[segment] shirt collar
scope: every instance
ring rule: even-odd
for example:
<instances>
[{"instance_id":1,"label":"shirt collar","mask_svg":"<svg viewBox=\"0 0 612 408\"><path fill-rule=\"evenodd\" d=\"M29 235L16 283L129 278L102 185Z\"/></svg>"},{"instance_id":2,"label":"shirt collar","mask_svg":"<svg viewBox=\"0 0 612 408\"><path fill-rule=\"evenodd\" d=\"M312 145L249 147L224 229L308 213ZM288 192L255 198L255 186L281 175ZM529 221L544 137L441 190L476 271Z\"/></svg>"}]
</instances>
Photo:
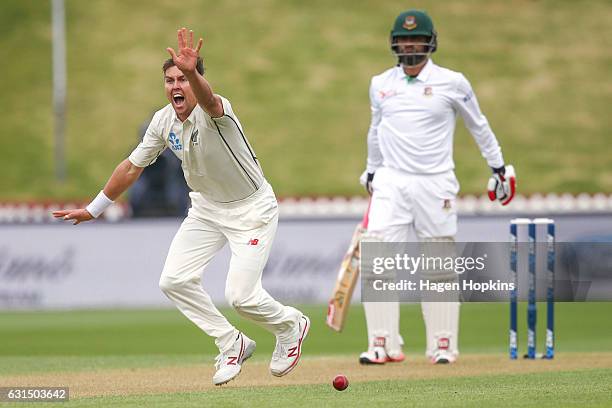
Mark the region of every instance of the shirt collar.
<instances>
[{"instance_id":1,"label":"shirt collar","mask_svg":"<svg viewBox=\"0 0 612 408\"><path fill-rule=\"evenodd\" d=\"M433 70L435 65L431 59L428 59L428 60L423 68L419 73L415 79L420 81L421 82L426 82L429 78ZM403 69L400 64L398 67L400 73L404 78L408 78L408 77L403 70Z\"/></svg>"},{"instance_id":2,"label":"shirt collar","mask_svg":"<svg viewBox=\"0 0 612 408\"><path fill-rule=\"evenodd\" d=\"M196 109L200 107L197 103L196 105L188 117L187 116L186 122L188 122L192 124L195 122ZM170 105L172 112L172 117L173 121L177 121L180 123L182 123L180 119L178 117L176 113L176 112L172 106L172 104L170 104Z\"/></svg>"},{"instance_id":3,"label":"shirt collar","mask_svg":"<svg viewBox=\"0 0 612 408\"><path fill-rule=\"evenodd\" d=\"M429 78L434 66L434 64L431 59L428 59L428 60L423 68L417 76L417 80L421 81L422 82L426 82Z\"/></svg>"}]
</instances>

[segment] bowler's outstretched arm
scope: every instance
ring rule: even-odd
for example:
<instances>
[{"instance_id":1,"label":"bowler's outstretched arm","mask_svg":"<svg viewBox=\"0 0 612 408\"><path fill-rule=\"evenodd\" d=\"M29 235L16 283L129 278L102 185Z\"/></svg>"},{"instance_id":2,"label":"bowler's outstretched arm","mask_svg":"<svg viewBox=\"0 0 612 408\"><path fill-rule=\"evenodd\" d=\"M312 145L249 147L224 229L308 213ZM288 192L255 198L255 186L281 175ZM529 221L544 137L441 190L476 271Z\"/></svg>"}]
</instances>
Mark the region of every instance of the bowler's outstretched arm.
<instances>
[{"instance_id":1,"label":"bowler's outstretched arm","mask_svg":"<svg viewBox=\"0 0 612 408\"><path fill-rule=\"evenodd\" d=\"M213 118L221 117L224 113L221 98L213 93L212 88L207 80L197 72L196 67L200 49L203 41L200 37L195 48L193 46L193 30L188 32L186 28L182 28L177 32L178 42L178 56L172 48L166 48L171 56L175 64L183 73L195 95L199 105Z\"/></svg>"},{"instance_id":2,"label":"bowler's outstretched arm","mask_svg":"<svg viewBox=\"0 0 612 408\"><path fill-rule=\"evenodd\" d=\"M113 202L137 180L142 173L144 168L135 166L128 159L124 159L116 168L107 182L104 188L92 204L103 194L102 199L106 198L108 201ZM74 220L74 225L78 224L81 222L88 221L94 218L96 214L92 214L85 208L79 209L72 209L55 211L52 213L55 218L62 218L65 220Z\"/></svg>"}]
</instances>

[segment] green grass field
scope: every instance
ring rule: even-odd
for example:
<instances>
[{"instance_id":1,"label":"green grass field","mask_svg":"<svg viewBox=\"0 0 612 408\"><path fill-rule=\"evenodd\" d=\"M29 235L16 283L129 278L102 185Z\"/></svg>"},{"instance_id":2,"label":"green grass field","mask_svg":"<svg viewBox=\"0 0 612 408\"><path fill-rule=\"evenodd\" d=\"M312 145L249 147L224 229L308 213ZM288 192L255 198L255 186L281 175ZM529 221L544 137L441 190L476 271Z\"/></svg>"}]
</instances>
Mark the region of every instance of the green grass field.
<instances>
[{"instance_id":1,"label":"green grass field","mask_svg":"<svg viewBox=\"0 0 612 408\"><path fill-rule=\"evenodd\" d=\"M213 358L216 353L213 342L175 310L40 312L0 313L0 386L37 385L71 386L71 401L67 406L154 406L158 407L233 406L265 407L274 406L491 406L608 406L612 390L612 327L605 323L612 312L612 303L558 303L556 309L557 358L553 361L508 361L507 356L507 304L466 304L462 306L460 358L455 365L443 367L430 365L424 358L424 330L419 306L403 306L401 326L408 354L407 362L380 367L360 367L356 358L365 347L365 326L362 309L358 305L351 310L349 323L342 334L333 333L324 324L325 307L311 306L302 308L312 318L313 326L304 347L304 359L299 368L285 378L275 379L266 372L273 345L273 337L258 327L239 318L230 310L225 311L231 320L258 343L256 354L246 363L240 376L223 388L212 388ZM352 383L347 391L338 394L329 384L335 373L346 373ZM521 347L525 344L525 323L522 318L520 329ZM543 340L543 325L540 321L539 340ZM540 320L545 308L541 305Z\"/></svg>"},{"instance_id":2,"label":"green grass field","mask_svg":"<svg viewBox=\"0 0 612 408\"><path fill-rule=\"evenodd\" d=\"M516 165L520 192L612 192L612 156L609 143L611 91L609 77L612 60L612 4L608 1L498 1L476 0L458 2L341 0L337 2L268 0L249 2L234 0L219 2L194 0L174 1L66 0L67 16L68 89L67 146L68 182L59 185L54 178L50 59L51 55L50 2L37 0L5 0L0 3L1 47L6 56L0 80L4 96L0 101L3 129L0 141L0 162L4 171L0 183L0 199L85 198L97 192L115 167L136 145L138 127L154 109L164 106L160 67L167 55L164 48L175 44L175 28L186 25L205 38L203 53L214 89L231 100L261 160L268 178L279 195L314 194L353 194L362 192L357 180L364 167L366 131L369 123L368 85L370 77L393 65L386 38L395 16L409 5L429 10L438 28L440 44L436 62L467 74L504 149L506 160ZM483 193L489 172L471 137L459 124L455 144L455 159L463 193Z\"/></svg>"},{"instance_id":3,"label":"green grass field","mask_svg":"<svg viewBox=\"0 0 612 408\"><path fill-rule=\"evenodd\" d=\"M93 407L107 404L120 407L141 406L183 407L215 406L274 407L298 406L313 407L387 407L391 406L438 407L492 406L501 407L560 407L609 406L612 376L612 371L608 370L590 370L553 374L477 377L465 378L457 380L380 381L360 384L339 395L328 385L302 385L262 390L257 388L243 388L203 394L187 393L174 396L165 395L143 396L128 398L96 398L80 401L78 406Z\"/></svg>"}]
</instances>

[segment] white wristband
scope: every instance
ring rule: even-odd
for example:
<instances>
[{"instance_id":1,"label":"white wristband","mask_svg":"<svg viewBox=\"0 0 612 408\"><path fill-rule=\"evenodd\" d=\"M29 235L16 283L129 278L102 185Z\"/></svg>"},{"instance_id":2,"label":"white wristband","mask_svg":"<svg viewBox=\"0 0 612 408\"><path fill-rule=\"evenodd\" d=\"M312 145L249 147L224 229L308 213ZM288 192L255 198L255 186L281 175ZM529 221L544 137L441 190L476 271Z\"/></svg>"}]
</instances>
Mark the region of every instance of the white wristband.
<instances>
[{"instance_id":1,"label":"white wristband","mask_svg":"<svg viewBox=\"0 0 612 408\"><path fill-rule=\"evenodd\" d=\"M90 204L85 208L94 218L98 218L110 205L115 203L107 197L102 190Z\"/></svg>"}]
</instances>

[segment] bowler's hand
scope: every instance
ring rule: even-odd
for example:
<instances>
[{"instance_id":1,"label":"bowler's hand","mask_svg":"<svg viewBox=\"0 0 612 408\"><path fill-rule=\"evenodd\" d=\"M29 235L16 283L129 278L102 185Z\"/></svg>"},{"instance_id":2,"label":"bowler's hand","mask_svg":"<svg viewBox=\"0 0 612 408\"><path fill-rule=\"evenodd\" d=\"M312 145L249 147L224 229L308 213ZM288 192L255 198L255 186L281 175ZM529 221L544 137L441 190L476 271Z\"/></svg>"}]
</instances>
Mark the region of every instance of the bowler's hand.
<instances>
[{"instance_id":1,"label":"bowler's hand","mask_svg":"<svg viewBox=\"0 0 612 408\"><path fill-rule=\"evenodd\" d=\"M73 225L76 225L82 222L89 221L95 218L85 209L70 209L68 210L63 210L53 211L52 214L55 218L61 218L64 220L74 220Z\"/></svg>"},{"instance_id":2,"label":"bowler's hand","mask_svg":"<svg viewBox=\"0 0 612 408\"><path fill-rule=\"evenodd\" d=\"M175 65L185 74L196 72L196 65L200 50L203 42L202 38L199 39L196 48L193 47L193 31L187 29L183 27L177 31L178 47L178 56L175 52L173 48L168 48L166 49L172 58Z\"/></svg>"}]
</instances>

